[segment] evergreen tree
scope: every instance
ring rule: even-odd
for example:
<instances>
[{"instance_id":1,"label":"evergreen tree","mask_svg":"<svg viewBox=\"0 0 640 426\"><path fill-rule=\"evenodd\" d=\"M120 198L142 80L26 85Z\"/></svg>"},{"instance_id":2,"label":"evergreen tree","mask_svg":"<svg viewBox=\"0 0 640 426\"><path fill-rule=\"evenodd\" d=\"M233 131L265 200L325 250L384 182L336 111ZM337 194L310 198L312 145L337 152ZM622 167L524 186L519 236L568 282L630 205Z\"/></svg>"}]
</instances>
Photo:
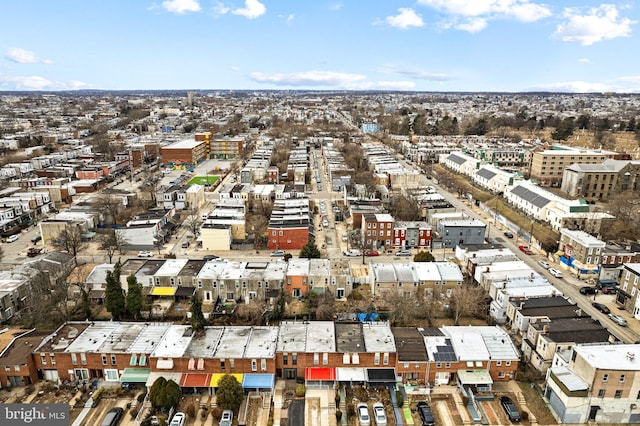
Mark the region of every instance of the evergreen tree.
<instances>
[{"instance_id":1,"label":"evergreen tree","mask_svg":"<svg viewBox=\"0 0 640 426\"><path fill-rule=\"evenodd\" d=\"M200 331L204 330L206 323L202 310L202 301L197 293L192 296L190 306L191 318L190 320L193 331Z\"/></svg>"},{"instance_id":2,"label":"evergreen tree","mask_svg":"<svg viewBox=\"0 0 640 426\"><path fill-rule=\"evenodd\" d=\"M414 258L414 262L433 262L436 260L435 259L431 252L425 251L421 251L415 255Z\"/></svg>"},{"instance_id":3,"label":"evergreen tree","mask_svg":"<svg viewBox=\"0 0 640 426\"><path fill-rule=\"evenodd\" d=\"M134 274L127 277L128 291L126 297L126 307L128 312L137 320L143 305L142 290L142 284L138 282Z\"/></svg>"},{"instance_id":4,"label":"evergreen tree","mask_svg":"<svg viewBox=\"0 0 640 426\"><path fill-rule=\"evenodd\" d=\"M302 247L299 256L301 258L306 258L310 259L315 258L320 258L321 254L317 246L314 241L310 241Z\"/></svg>"},{"instance_id":5,"label":"evergreen tree","mask_svg":"<svg viewBox=\"0 0 640 426\"><path fill-rule=\"evenodd\" d=\"M106 280L106 293L105 295L106 299L105 306L107 311L111 313L114 320L119 320L126 311L125 304L125 298L119 278L120 276L121 267L119 262L117 262L113 271L107 271Z\"/></svg>"},{"instance_id":6,"label":"evergreen tree","mask_svg":"<svg viewBox=\"0 0 640 426\"><path fill-rule=\"evenodd\" d=\"M219 407L223 409L229 409L235 412L239 409L243 399L243 390L241 385L233 375L225 374L220 380L216 393L216 401Z\"/></svg>"}]
</instances>

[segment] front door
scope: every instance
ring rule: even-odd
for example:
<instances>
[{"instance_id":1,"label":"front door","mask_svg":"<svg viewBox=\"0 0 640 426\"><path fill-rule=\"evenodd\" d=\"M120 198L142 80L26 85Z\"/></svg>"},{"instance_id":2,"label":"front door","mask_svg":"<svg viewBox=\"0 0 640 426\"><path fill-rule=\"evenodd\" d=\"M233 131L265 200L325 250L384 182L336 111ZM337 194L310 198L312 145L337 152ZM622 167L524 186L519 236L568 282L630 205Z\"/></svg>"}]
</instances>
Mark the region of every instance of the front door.
<instances>
[{"instance_id":1,"label":"front door","mask_svg":"<svg viewBox=\"0 0 640 426\"><path fill-rule=\"evenodd\" d=\"M591 406L589 416L589 420L594 420L596 419L597 411L602 407L596 406Z\"/></svg>"},{"instance_id":2,"label":"front door","mask_svg":"<svg viewBox=\"0 0 640 426\"><path fill-rule=\"evenodd\" d=\"M295 380L297 377L297 369L284 369L284 378L287 379L291 379Z\"/></svg>"}]
</instances>

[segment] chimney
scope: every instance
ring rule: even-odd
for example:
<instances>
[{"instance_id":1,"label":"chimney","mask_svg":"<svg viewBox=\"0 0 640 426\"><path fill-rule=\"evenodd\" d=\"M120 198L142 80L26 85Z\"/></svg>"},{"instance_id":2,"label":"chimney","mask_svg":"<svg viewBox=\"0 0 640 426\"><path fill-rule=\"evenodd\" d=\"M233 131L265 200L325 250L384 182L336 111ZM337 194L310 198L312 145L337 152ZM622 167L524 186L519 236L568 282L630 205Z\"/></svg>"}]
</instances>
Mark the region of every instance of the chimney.
<instances>
[{"instance_id":1,"label":"chimney","mask_svg":"<svg viewBox=\"0 0 640 426\"><path fill-rule=\"evenodd\" d=\"M549 330L548 325L544 325L543 327L543 331L542 334L547 334Z\"/></svg>"}]
</instances>

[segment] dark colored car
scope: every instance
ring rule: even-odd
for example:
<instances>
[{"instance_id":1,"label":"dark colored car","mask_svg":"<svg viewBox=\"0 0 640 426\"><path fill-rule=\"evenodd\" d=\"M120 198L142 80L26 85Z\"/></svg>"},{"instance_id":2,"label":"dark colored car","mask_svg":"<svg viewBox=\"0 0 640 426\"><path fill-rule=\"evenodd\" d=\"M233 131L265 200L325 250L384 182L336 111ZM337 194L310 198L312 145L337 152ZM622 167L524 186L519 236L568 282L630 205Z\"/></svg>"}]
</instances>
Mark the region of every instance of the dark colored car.
<instances>
[{"instance_id":1,"label":"dark colored car","mask_svg":"<svg viewBox=\"0 0 640 426\"><path fill-rule=\"evenodd\" d=\"M417 404L417 409L420 417L422 421L422 426L435 426L435 421L432 412L428 403L422 401Z\"/></svg>"},{"instance_id":2,"label":"dark colored car","mask_svg":"<svg viewBox=\"0 0 640 426\"><path fill-rule=\"evenodd\" d=\"M34 237L31 240L31 242L35 244L36 243L38 242L43 238L39 235Z\"/></svg>"},{"instance_id":3,"label":"dark colored car","mask_svg":"<svg viewBox=\"0 0 640 426\"><path fill-rule=\"evenodd\" d=\"M605 314L609 314L610 312L609 308L605 305L600 303L594 302L593 301L592 306L601 312Z\"/></svg>"},{"instance_id":4,"label":"dark colored car","mask_svg":"<svg viewBox=\"0 0 640 426\"><path fill-rule=\"evenodd\" d=\"M505 232L502 234L506 237L511 239L514 238L514 234L510 232Z\"/></svg>"},{"instance_id":5,"label":"dark colored car","mask_svg":"<svg viewBox=\"0 0 640 426\"><path fill-rule=\"evenodd\" d=\"M207 261L214 260L219 258L219 256L213 255L205 255L204 257L203 255L203 260Z\"/></svg>"},{"instance_id":6,"label":"dark colored car","mask_svg":"<svg viewBox=\"0 0 640 426\"><path fill-rule=\"evenodd\" d=\"M616 294L618 289L618 287L603 287L601 290L603 294Z\"/></svg>"},{"instance_id":7,"label":"dark colored car","mask_svg":"<svg viewBox=\"0 0 640 426\"><path fill-rule=\"evenodd\" d=\"M584 295L592 295L597 293L597 289L594 287L588 286L584 286L579 289L580 293Z\"/></svg>"},{"instance_id":8,"label":"dark colored car","mask_svg":"<svg viewBox=\"0 0 640 426\"><path fill-rule=\"evenodd\" d=\"M117 407L109 410L102 421L101 426L114 426L118 424L124 413L123 408Z\"/></svg>"},{"instance_id":9,"label":"dark colored car","mask_svg":"<svg viewBox=\"0 0 640 426\"><path fill-rule=\"evenodd\" d=\"M510 421L515 422L520 422L521 418L520 414L514 402L508 397L504 396L500 398L500 403L508 417Z\"/></svg>"}]
</instances>

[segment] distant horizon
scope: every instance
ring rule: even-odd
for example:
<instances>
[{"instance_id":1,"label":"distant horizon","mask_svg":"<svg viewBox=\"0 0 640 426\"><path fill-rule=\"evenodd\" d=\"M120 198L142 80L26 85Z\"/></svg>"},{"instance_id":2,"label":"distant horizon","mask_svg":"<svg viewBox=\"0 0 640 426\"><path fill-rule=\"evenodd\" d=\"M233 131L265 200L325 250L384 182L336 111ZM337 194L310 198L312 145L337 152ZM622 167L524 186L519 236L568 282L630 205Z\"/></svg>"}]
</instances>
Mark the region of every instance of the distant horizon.
<instances>
[{"instance_id":1,"label":"distant horizon","mask_svg":"<svg viewBox=\"0 0 640 426\"><path fill-rule=\"evenodd\" d=\"M35 0L3 3L3 24L0 28L0 91L61 91L91 89L107 91L196 90L192 89L162 89L168 87L220 87L206 90L240 90L373 91L469 93L640 93L640 57L634 53L639 45L640 4L589 0L452 0L319 0L307 3L276 0L151 0L102 2Z\"/></svg>"}]
</instances>

